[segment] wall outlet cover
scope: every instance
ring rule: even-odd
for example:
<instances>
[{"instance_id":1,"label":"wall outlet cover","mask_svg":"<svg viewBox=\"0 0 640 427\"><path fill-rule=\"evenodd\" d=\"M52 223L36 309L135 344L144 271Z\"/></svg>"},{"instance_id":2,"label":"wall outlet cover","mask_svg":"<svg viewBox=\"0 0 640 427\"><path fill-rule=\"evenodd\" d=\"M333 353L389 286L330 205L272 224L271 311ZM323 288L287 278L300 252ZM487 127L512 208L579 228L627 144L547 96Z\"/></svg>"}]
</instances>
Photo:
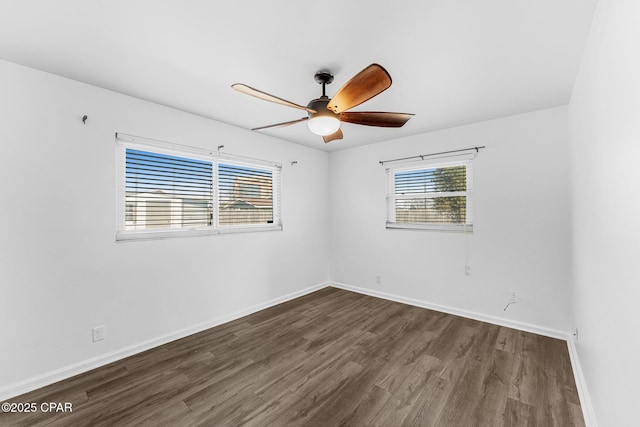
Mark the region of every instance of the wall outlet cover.
<instances>
[{"instance_id":1,"label":"wall outlet cover","mask_svg":"<svg viewBox=\"0 0 640 427\"><path fill-rule=\"evenodd\" d=\"M105 339L105 327L103 326L97 326L92 329L92 334L93 342L101 341Z\"/></svg>"}]
</instances>

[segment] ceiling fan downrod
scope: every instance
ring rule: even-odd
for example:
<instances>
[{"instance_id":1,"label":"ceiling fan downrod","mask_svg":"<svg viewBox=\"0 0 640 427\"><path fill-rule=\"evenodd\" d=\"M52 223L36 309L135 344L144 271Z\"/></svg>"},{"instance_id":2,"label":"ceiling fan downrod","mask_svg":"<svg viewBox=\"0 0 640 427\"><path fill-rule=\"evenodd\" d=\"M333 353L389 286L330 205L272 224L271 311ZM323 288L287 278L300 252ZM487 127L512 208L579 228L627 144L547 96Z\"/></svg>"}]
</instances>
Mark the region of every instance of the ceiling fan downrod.
<instances>
[{"instance_id":1,"label":"ceiling fan downrod","mask_svg":"<svg viewBox=\"0 0 640 427\"><path fill-rule=\"evenodd\" d=\"M331 83L333 81L334 77L330 72L326 71L321 71L316 73L314 77L315 81L319 84L322 84L322 96L326 98L326 85Z\"/></svg>"}]
</instances>

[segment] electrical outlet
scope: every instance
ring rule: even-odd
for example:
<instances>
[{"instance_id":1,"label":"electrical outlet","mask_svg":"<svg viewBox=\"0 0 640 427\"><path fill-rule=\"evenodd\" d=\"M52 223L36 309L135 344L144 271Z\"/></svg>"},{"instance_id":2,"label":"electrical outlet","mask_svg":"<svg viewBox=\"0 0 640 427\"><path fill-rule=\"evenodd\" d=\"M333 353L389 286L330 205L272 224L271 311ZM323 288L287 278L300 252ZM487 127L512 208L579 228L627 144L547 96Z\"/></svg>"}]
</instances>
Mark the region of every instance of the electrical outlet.
<instances>
[{"instance_id":1,"label":"electrical outlet","mask_svg":"<svg viewBox=\"0 0 640 427\"><path fill-rule=\"evenodd\" d=\"M382 283L382 279L381 275L376 275L376 284L380 284Z\"/></svg>"},{"instance_id":2,"label":"electrical outlet","mask_svg":"<svg viewBox=\"0 0 640 427\"><path fill-rule=\"evenodd\" d=\"M93 342L96 342L101 341L105 339L105 328L102 324L102 326L97 326L92 329L92 332Z\"/></svg>"},{"instance_id":3,"label":"electrical outlet","mask_svg":"<svg viewBox=\"0 0 640 427\"><path fill-rule=\"evenodd\" d=\"M464 270L464 274L468 276L471 275L471 267L469 265L465 265Z\"/></svg>"}]
</instances>

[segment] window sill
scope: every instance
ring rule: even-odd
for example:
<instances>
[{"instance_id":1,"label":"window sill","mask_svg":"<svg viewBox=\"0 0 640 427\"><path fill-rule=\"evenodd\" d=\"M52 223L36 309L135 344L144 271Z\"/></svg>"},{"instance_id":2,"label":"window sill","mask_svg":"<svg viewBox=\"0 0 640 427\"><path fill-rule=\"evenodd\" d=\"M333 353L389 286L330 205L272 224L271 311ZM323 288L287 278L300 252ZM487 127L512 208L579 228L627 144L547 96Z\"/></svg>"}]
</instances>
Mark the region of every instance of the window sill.
<instances>
[{"instance_id":1,"label":"window sill","mask_svg":"<svg viewBox=\"0 0 640 427\"><path fill-rule=\"evenodd\" d=\"M400 223L386 222L386 229L397 230L433 231L454 232L469 233L473 233L473 224L464 224L460 225L446 224L416 224Z\"/></svg>"},{"instance_id":2,"label":"window sill","mask_svg":"<svg viewBox=\"0 0 640 427\"><path fill-rule=\"evenodd\" d=\"M168 239L184 237L199 237L226 234L262 232L271 231L278 231L283 229L282 224L278 225L271 225L265 226L261 225L253 226L229 226L215 229L211 228L203 229L184 229L174 230L152 231L121 231L116 234L116 242L138 241Z\"/></svg>"}]
</instances>

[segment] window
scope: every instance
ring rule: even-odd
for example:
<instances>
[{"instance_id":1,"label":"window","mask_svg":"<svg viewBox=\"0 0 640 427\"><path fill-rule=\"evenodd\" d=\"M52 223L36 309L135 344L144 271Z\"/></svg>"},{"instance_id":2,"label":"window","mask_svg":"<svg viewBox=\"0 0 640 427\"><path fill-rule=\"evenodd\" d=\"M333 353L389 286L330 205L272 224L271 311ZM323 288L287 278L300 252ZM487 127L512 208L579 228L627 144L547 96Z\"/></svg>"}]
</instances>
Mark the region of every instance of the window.
<instances>
[{"instance_id":1,"label":"window","mask_svg":"<svg viewBox=\"0 0 640 427\"><path fill-rule=\"evenodd\" d=\"M118 180L118 225L117 240L128 240L190 235L202 235L229 232L273 230L282 228L279 216L279 179L281 167L274 163L224 154L118 134L116 138L120 168Z\"/></svg>"},{"instance_id":2,"label":"window","mask_svg":"<svg viewBox=\"0 0 640 427\"><path fill-rule=\"evenodd\" d=\"M224 163L218 164L219 190L219 226L226 226L242 224L273 224L273 174L271 170Z\"/></svg>"},{"instance_id":3,"label":"window","mask_svg":"<svg viewBox=\"0 0 640 427\"><path fill-rule=\"evenodd\" d=\"M422 162L395 167L388 167L387 172L387 228L417 229L455 231L472 231L472 190L471 158L463 160L447 160L441 159L428 162Z\"/></svg>"},{"instance_id":4,"label":"window","mask_svg":"<svg viewBox=\"0 0 640 427\"><path fill-rule=\"evenodd\" d=\"M125 204L126 210L124 231L136 230L204 227L212 225L213 176L212 171L214 162L125 147Z\"/></svg>"}]
</instances>

